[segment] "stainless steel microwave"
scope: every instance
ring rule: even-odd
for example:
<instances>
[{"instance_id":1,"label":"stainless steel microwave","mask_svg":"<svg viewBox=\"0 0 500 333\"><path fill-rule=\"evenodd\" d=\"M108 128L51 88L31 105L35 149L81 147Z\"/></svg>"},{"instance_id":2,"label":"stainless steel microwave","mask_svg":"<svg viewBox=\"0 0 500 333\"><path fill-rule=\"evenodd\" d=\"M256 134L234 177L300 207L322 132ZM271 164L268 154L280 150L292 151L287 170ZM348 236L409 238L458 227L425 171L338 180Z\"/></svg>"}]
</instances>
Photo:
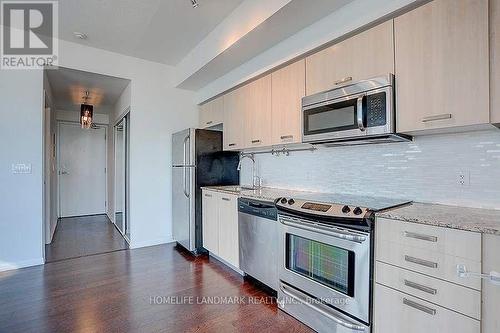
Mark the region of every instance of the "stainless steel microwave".
<instances>
[{"instance_id":1,"label":"stainless steel microwave","mask_svg":"<svg viewBox=\"0 0 500 333\"><path fill-rule=\"evenodd\" d=\"M325 143L333 145L343 145L406 141L411 140L408 136L396 134L396 117L394 105L394 75L389 75L347 84L328 91L302 98L302 138L304 143Z\"/></svg>"}]
</instances>

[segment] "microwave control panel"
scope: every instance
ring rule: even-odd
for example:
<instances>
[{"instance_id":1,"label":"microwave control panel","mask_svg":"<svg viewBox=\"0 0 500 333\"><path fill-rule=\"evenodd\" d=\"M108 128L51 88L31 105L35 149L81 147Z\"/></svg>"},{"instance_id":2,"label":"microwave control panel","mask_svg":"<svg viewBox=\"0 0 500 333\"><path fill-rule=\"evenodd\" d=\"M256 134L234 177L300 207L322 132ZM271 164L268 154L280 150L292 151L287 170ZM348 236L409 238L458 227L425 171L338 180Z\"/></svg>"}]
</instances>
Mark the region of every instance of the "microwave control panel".
<instances>
[{"instance_id":1,"label":"microwave control panel","mask_svg":"<svg viewBox=\"0 0 500 333\"><path fill-rule=\"evenodd\" d=\"M371 127L382 126L386 125L387 120L386 117L387 116L386 111L386 92L381 92L371 95L367 95L366 99L367 117L367 127Z\"/></svg>"}]
</instances>

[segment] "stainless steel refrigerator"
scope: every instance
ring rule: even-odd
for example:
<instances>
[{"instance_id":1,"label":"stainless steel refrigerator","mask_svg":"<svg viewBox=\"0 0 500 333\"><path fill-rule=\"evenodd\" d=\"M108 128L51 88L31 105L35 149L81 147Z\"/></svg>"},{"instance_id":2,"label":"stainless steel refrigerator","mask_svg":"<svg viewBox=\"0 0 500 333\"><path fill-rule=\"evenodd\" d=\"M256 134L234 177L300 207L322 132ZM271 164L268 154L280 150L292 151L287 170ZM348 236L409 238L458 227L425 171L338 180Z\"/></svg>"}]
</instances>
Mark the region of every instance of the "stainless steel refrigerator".
<instances>
[{"instance_id":1,"label":"stainless steel refrigerator","mask_svg":"<svg viewBox=\"0 0 500 333\"><path fill-rule=\"evenodd\" d=\"M223 152L222 132L190 128L172 135L172 185L173 237L179 244L194 254L203 252L202 228L201 187L215 185L239 185L239 172L237 168L240 156L235 152Z\"/></svg>"}]
</instances>

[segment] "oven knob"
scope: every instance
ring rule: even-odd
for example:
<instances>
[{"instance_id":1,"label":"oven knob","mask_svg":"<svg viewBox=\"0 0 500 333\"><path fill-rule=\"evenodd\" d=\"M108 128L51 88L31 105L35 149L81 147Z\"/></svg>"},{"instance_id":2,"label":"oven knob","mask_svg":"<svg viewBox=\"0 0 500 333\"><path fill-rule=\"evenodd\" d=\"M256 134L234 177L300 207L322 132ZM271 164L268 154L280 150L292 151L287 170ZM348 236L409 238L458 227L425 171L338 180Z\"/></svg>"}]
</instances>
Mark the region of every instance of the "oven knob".
<instances>
[{"instance_id":1,"label":"oven knob","mask_svg":"<svg viewBox=\"0 0 500 333\"><path fill-rule=\"evenodd\" d=\"M295 203L294 199L289 199L288 202L289 205L293 205Z\"/></svg>"},{"instance_id":2,"label":"oven knob","mask_svg":"<svg viewBox=\"0 0 500 333\"><path fill-rule=\"evenodd\" d=\"M362 214L362 209L360 207L356 207L353 211L354 214L357 215L358 215Z\"/></svg>"},{"instance_id":3,"label":"oven knob","mask_svg":"<svg viewBox=\"0 0 500 333\"><path fill-rule=\"evenodd\" d=\"M349 206L345 205L342 209L342 211L344 214L348 214L351 210Z\"/></svg>"},{"instance_id":4,"label":"oven knob","mask_svg":"<svg viewBox=\"0 0 500 333\"><path fill-rule=\"evenodd\" d=\"M287 203L287 199L286 198L282 198L281 201L282 204L286 204Z\"/></svg>"}]
</instances>

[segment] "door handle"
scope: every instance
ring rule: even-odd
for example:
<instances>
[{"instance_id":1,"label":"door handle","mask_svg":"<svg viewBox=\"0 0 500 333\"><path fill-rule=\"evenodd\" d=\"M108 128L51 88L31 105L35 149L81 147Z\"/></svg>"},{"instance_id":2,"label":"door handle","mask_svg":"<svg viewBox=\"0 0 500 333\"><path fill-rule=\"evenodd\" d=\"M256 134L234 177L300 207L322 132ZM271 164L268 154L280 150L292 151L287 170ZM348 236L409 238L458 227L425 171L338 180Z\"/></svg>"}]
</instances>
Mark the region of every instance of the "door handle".
<instances>
[{"instance_id":1,"label":"door handle","mask_svg":"<svg viewBox=\"0 0 500 333\"><path fill-rule=\"evenodd\" d=\"M409 287L415 289L428 293L432 295L436 295L437 293L437 289L436 289L419 284L408 280L404 279L404 285Z\"/></svg>"},{"instance_id":2,"label":"door handle","mask_svg":"<svg viewBox=\"0 0 500 333\"><path fill-rule=\"evenodd\" d=\"M438 115L426 117L422 118L422 122L430 122L434 121L450 119L452 118L452 114L440 114L442 115Z\"/></svg>"},{"instance_id":3,"label":"door handle","mask_svg":"<svg viewBox=\"0 0 500 333\"><path fill-rule=\"evenodd\" d=\"M405 255L404 258L405 261L419 265L431 268L437 268L438 266L439 265L435 262L433 262L426 260L422 259L413 257L411 256Z\"/></svg>"},{"instance_id":4,"label":"door handle","mask_svg":"<svg viewBox=\"0 0 500 333\"><path fill-rule=\"evenodd\" d=\"M188 199L190 196L190 194L187 189L186 174L187 176L186 167L184 167L183 170L183 190L184 194Z\"/></svg>"},{"instance_id":5,"label":"door handle","mask_svg":"<svg viewBox=\"0 0 500 333\"><path fill-rule=\"evenodd\" d=\"M427 235L411 232L405 231L404 234L405 237L410 238L432 242L437 242L438 238L435 236Z\"/></svg>"},{"instance_id":6,"label":"door handle","mask_svg":"<svg viewBox=\"0 0 500 333\"><path fill-rule=\"evenodd\" d=\"M365 131L364 121L363 108L363 100L365 96L366 95L362 95L357 98L357 111L356 109L357 117L357 123L359 130L364 131Z\"/></svg>"},{"instance_id":7,"label":"door handle","mask_svg":"<svg viewBox=\"0 0 500 333\"><path fill-rule=\"evenodd\" d=\"M63 175L67 175L70 173L66 171L62 171L58 174Z\"/></svg>"},{"instance_id":8,"label":"door handle","mask_svg":"<svg viewBox=\"0 0 500 333\"><path fill-rule=\"evenodd\" d=\"M436 310L426 306L413 301L406 298L403 298L403 304L413 308L431 315L435 315L436 314Z\"/></svg>"},{"instance_id":9,"label":"door handle","mask_svg":"<svg viewBox=\"0 0 500 333\"><path fill-rule=\"evenodd\" d=\"M334 82L335 85L339 85L344 83L352 81L352 77L346 77L342 79Z\"/></svg>"}]
</instances>

